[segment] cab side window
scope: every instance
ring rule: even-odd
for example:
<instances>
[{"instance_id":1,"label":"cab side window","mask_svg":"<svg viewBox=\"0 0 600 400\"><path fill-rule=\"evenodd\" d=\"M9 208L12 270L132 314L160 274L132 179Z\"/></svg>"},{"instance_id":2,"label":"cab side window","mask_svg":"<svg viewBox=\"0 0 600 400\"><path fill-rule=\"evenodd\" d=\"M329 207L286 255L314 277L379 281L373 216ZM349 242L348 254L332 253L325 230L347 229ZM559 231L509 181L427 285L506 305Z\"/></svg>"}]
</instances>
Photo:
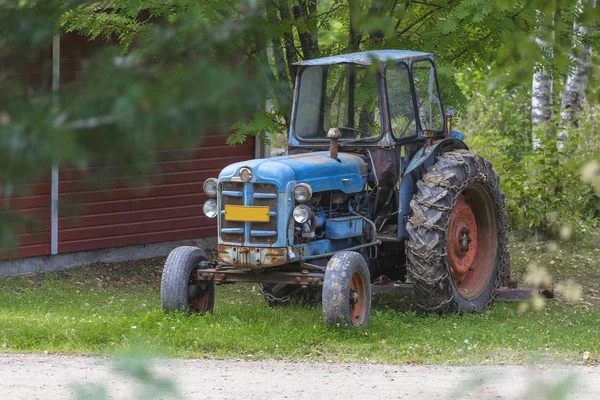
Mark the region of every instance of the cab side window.
<instances>
[{"instance_id":1,"label":"cab side window","mask_svg":"<svg viewBox=\"0 0 600 400\"><path fill-rule=\"evenodd\" d=\"M389 65L386 70L386 77L387 93L392 131L395 137L399 138L412 136L416 134L416 124L414 112L414 108L407 65L403 63L399 63L395 65Z\"/></svg>"},{"instance_id":2,"label":"cab side window","mask_svg":"<svg viewBox=\"0 0 600 400\"><path fill-rule=\"evenodd\" d=\"M441 102L435 75L435 70L432 63L428 60L424 60L413 63L412 68L412 72L417 99L418 112L422 130L431 130L435 132L439 132L443 131L443 122Z\"/></svg>"}]
</instances>

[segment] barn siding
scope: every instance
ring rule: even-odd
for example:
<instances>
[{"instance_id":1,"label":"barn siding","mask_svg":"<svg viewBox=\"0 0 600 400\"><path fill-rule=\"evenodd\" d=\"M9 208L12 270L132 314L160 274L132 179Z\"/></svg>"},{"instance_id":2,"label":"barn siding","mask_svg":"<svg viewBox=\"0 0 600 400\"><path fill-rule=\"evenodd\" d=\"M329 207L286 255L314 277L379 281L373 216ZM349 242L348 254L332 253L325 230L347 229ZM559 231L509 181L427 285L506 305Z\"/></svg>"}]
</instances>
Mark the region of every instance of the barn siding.
<instances>
[{"instance_id":1,"label":"barn siding","mask_svg":"<svg viewBox=\"0 0 600 400\"><path fill-rule=\"evenodd\" d=\"M254 146L252 142L243 145L231 146L225 143L227 135L208 136L200 146L184 159L176 160L190 150L163 151L157 154L157 166L163 173L140 177L140 184L108 191L85 189L85 177L76 177L69 171L61 171L59 182L60 204L58 246L59 253L141 244L216 236L216 220L206 218L202 211L202 205L207 199L202 190L204 180L211 177L217 177L221 169L234 162L254 158ZM108 183L117 183L122 177L117 174L111 176Z\"/></svg>"},{"instance_id":2,"label":"barn siding","mask_svg":"<svg viewBox=\"0 0 600 400\"><path fill-rule=\"evenodd\" d=\"M50 254L50 173L46 175L30 180L28 184L24 184L14 187L9 196L5 196L0 188L0 212L8 214L16 213L26 217L33 217L38 220L32 226L23 226L17 235L19 242L18 248L0 249L0 260L9 258L38 256ZM49 47L29 58L24 58L19 55L4 55L0 61L7 69L12 71L5 79L18 81L37 92L46 92L51 89L52 75L52 51L50 45Z\"/></svg>"},{"instance_id":3,"label":"barn siding","mask_svg":"<svg viewBox=\"0 0 600 400\"><path fill-rule=\"evenodd\" d=\"M50 208L51 198L49 188L50 184L42 181L41 182L24 185L14 188L17 195L6 198L0 192L0 200L1 208L3 212L20 214L21 216L28 217L35 219L34 223L28 227L23 227L17 235L19 246L0 253L0 259L19 257L29 257L50 254ZM50 177L48 175L47 180L49 181Z\"/></svg>"},{"instance_id":4,"label":"barn siding","mask_svg":"<svg viewBox=\"0 0 600 400\"><path fill-rule=\"evenodd\" d=\"M133 178L140 180L139 184L124 184L125 177L118 166L110 166L104 186L110 190L93 189L78 170L65 168L59 171L58 253L63 253L97 249L191 239L216 236L216 220L206 218L202 211L202 205L206 199L202 190L203 181L210 177L216 177L222 168L234 162L254 158L255 147L253 137L246 144L231 146L226 144L227 133L208 135L196 148L162 151L157 152L156 174ZM50 255L51 180L49 175L20 188L19 197L4 199L0 192L0 203L3 209L34 216L39 220L35 227L25 228L18 235L19 247L0 254L0 259ZM60 85L68 84L74 81L88 59L106 44L100 40L93 40L72 33L61 36ZM52 53L50 49L41 53L38 59L18 69L21 73L13 78L21 80L37 90L50 90Z\"/></svg>"}]
</instances>

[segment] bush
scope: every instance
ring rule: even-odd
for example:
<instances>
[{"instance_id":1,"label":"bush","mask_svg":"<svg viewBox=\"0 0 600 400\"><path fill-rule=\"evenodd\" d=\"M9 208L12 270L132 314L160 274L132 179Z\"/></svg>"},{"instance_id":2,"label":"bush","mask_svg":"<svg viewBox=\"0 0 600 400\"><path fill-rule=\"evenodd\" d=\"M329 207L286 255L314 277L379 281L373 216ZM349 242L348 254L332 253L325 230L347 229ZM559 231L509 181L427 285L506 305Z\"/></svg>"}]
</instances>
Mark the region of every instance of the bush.
<instances>
[{"instance_id":1,"label":"bush","mask_svg":"<svg viewBox=\"0 0 600 400\"><path fill-rule=\"evenodd\" d=\"M567 223L575 234L600 226L600 198L590 183L581 182L581 169L594 158L594 153L600 149L600 134L597 120L598 110L587 106L581 115L577 127L559 128L554 121L545 126L532 127L530 116L531 91L523 86L510 88L489 86L489 78L480 71L467 71L459 75L457 80L466 94L468 101L467 109L460 114L459 125L465 132L469 146L492 162L501 179L501 187L505 192L510 224L515 229L540 234L546 237L558 237L562 227ZM532 133L541 138L540 147L534 149L532 143ZM566 140L557 140L558 131Z\"/></svg>"}]
</instances>

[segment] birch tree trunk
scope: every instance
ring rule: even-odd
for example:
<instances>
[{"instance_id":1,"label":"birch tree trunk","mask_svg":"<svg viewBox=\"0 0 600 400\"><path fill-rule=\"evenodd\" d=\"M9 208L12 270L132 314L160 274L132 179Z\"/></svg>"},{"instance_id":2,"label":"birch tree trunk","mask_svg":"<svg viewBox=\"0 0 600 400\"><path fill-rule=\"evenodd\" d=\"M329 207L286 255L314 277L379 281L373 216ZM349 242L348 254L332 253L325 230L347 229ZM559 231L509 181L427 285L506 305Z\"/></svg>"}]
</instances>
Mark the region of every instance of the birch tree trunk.
<instances>
[{"instance_id":1,"label":"birch tree trunk","mask_svg":"<svg viewBox=\"0 0 600 400\"><path fill-rule=\"evenodd\" d=\"M547 68L553 56L552 43L554 39L554 35L553 31L549 33L544 29L545 22L545 17L542 12L538 12L538 36L535 40L543 55L544 59L544 63L538 63L535 67L532 83L532 123L534 127L532 140L534 148L541 148L541 139L537 134L541 131L535 129L535 126L549 122L552 117L552 104L553 82L552 77Z\"/></svg>"},{"instance_id":2,"label":"birch tree trunk","mask_svg":"<svg viewBox=\"0 0 600 400\"><path fill-rule=\"evenodd\" d=\"M592 49L586 42L589 37L590 27L579 22L576 17L573 28L573 46L570 57L573 68L567 79L561 103L561 117L560 126L564 127L571 123L575 122L575 118L579 110L584 97L588 78L588 73ZM578 17L584 12L584 4L582 0L579 0L577 5ZM564 129L559 132L559 139L564 140L567 133ZM596 0L588 0L589 7L596 8ZM559 141L559 146L563 144Z\"/></svg>"}]
</instances>

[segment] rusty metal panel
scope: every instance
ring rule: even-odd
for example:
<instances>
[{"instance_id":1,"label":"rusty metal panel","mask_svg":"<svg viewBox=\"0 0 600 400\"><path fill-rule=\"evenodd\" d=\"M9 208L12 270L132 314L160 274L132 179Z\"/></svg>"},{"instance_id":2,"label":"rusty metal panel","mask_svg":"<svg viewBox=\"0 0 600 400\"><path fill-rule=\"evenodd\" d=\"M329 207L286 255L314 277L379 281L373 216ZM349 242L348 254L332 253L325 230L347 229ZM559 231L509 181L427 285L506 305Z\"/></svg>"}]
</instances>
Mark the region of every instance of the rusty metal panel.
<instances>
[{"instance_id":1,"label":"rusty metal panel","mask_svg":"<svg viewBox=\"0 0 600 400\"><path fill-rule=\"evenodd\" d=\"M261 248L242 246L218 245L218 257L219 261L225 264L243 268L249 268L261 270L265 268L268 268L285 264L289 262L288 257L288 252L287 248L272 248L274 247Z\"/></svg>"},{"instance_id":2,"label":"rusty metal panel","mask_svg":"<svg viewBox=\"0 0 600 400\"><path fill-rule=\"evenodd\" d=\"M305 287L312 286L322 286L324 278L324 272L310 272L306 270L299 272L289 272L273 271L261 273L256 273L252 271L246 271L235 269L214 268L214 269L197 269L196 281L202 282L211 281L218 283L250 282L261 283L274 283L293 284Z\"/></svg>"}]
</instances>

